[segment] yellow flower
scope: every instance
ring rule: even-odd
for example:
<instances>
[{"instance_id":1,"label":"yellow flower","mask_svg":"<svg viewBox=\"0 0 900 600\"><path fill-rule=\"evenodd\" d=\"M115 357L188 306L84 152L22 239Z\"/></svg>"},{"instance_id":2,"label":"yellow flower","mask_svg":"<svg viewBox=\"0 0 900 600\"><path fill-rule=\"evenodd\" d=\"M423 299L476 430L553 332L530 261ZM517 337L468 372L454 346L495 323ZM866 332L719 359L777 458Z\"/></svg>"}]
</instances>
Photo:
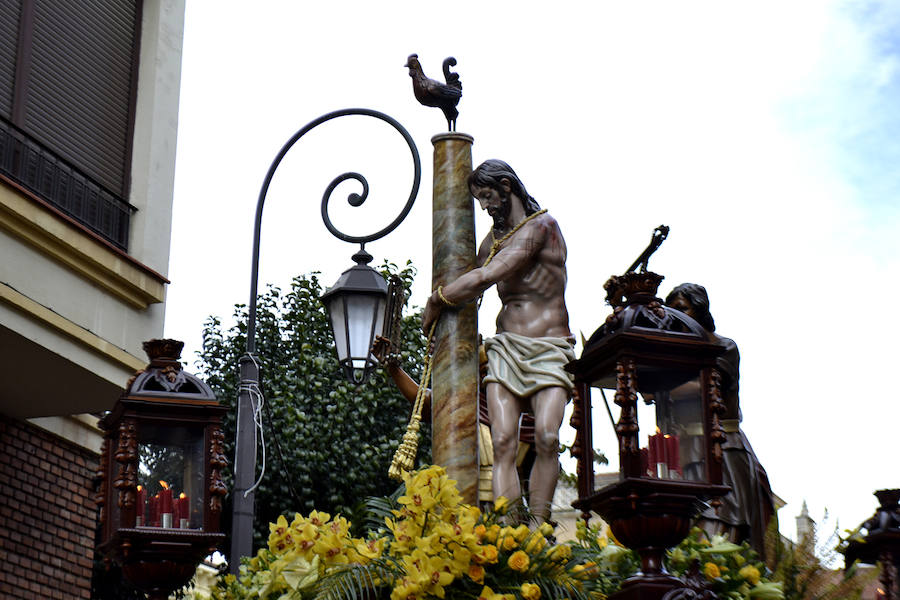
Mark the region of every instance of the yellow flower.
<instances>
[{"instance_id":1,"label":"yellow flower","mask_svg":"<svg viewBox=\"0 0 900 600\"><path fill-rule=\"evenodd\" d=\"M278 517L277 523L269 523L270 533L268 543L268 547L273 553L280 554L284 553L293 548L294 544L293 538L289 530L287 521L283 515Z\"/></svg>"},{"instance_id":2,"label":"yellow flower","mask_svg":"<svg viewBox=\"0 0 900 600\"><path fill-rule=\"evenodd\" d=\"M310 514L308 519L310 523L317 526L321 526L331 519L328 513L313 510Z\"/></svg>"},{"instance_id":3,"label":"yellow flower","mask_svg":"<svg viewBox=\"0 0 900 600\"><path fill-rule=\"evenodd\" d=\"M526 582L521 585L520 589L522 597L526 600L539 600L541 596L541 592L539 587L535 584Z\"/></svg>"},{"instance_id":4,"label":"yellow flower","mask_svg":"<svg viewBox=\"0 0 900 600\"><path fill-rule=\"evenodd\" d=\"M492 544L495 543L498 538L501 529L499 525L493 524L488 528L484 538L484 542L485 541Z\"/></svg>"},{"instance_id":5,"label":"yellow flower","mask_svg":"<svg viewBox=\"0 0 900 600\"><path fill-rule=\"evenodd\" d=\"M484 568L482 566L475 564L471 564L468 569L468 575L474 582L479 584L483 584L485 572Z\"/></svg>"},{"instance_id":6,"label":"yellow flower","mask_svg":"<svg viewBox=\"0 0 900 600\"><path fill-rule=\"evenodd\" d=\"M566 544L562 544L555 546L549 551L547 555L550 560L561 562L570 559L572 554L571 547Z\"/></svg>"},{"instance_id":7,"label":"yellow flower","mask_svg":"<svg viewBox=\"0 0 900 600\"><path fill-rule=\"evenodd\" d=\"M420 586L409 578L402 578L394 587L391 594L391 600L417 600L421 591Z\"/></svg>"},{"instance_id":8,"label":"yellow flower","mask_svg":"<svg viewBox=\"0 0 900 600\"><path fill-rule=\"evenodd\" d=\"M449 562L449 568L451 573L455 575L460 575L466 572L472 560L472 554L468 549L458 546L453 549L452 558Z\"/></svg>"},{"instance_id":9,"label":"yellow flower","mask_svg":"<svg viewBox=\"0 0 900 600\"><path fill-rule=\"evenodd\" d=\"M546 546L547 542L546 538L542 535L540 533L536 533L525 545L525 550L529 553L533 555L538 553Z\"/></svg>"},{"instance_id":10,"label":"yellow flower","mask_svg":"<svg viewBox=\"0 0 900 600\"><path fill-rule=\"evenodd\" d=\"M496 499L494 506L494 510L497 514L504 515L508 512L509 508L509 501L505 496L501 496Z\"/></svg>"},{"instance_id":11,"label":"yellow flower","mask_svg":"<svg viewBox=\"0 0 900 600\"><path fill-rule=\"evenodd\" d=\"M753 585L757 585L760 580L760 573L758 569L752 565L748 564L739 570L739 575L749 582Z\"/></svg>"},{"instance_id":12,"label":"yellow flower","mask_svg":"<svg viewBox=\"0 0 900 600\"><path fill-rule=\"evenodd\" d=\"M478 524L473 531L479 540L483 539L487 533L487 528L482 524Z\"/></svg>"},{"instance_id":13,"label":"yellow flower","mask_svg":"<svg viewBox=\"0 0 900 600\"><path fill-rule=\"evenodd\" d=\"M712 580L718 577L720 577L721 573L719 568L717 564L710 562L706 562L703 569L704 573L708 579Z\"/></svg>"},{"instance_id":14,"label":"yellow flower","mask_svg":"<svg viewBox=\"0 0 900 600\"><path fill-rule=\"evenodd\" d=\"M538 529L538 531L541 535L546 536L551 535L554 531L554 526L547 522L543 522Z\"/></svg>"},{"instance_id":15,"label":"yellow flower","mask_svg":"<svg viewBox=\"0 0 900 600\"><path fill-rule=\"evenodd\" d=\"M531 561L528 556L524 551L518 550L511 555L508 560L507 563L510 568L516 571L523 572L527 570Z\"/></svg>"},{"instance_id":16,"label":"yellow flower","mask_svg":"<svg viewBox=\"0 0 900 600\"><path fill-rule=\"evenodd\" d=\"M482 590L479 594L478 600L491 600L495 595L492 589L488 586L484 586Z\"/></svg>"},{"instance_id":17,"label":"yellow flower","mask_svg":"<svg viewBox=\"0 0 900 600\"><path fill-rule=\"evenodd\" d=\"M596 577L596 562L590 561L585 563L574 566L571 571L572 576L579 578Z\"/></svg>"},{"instance_id":18,"label":"yellow flower","mask_svg":"<svg viewBox=\"0 0 900 600\"><path fill-rule=\"evenodd\" d=\"M517 541L513 535L508 535L502 538L502 548L505 550L512 550L519 546L518 545Z\"/></svg>"},{"instance_id":19,"label":"yellow flower","mask_svg":"<svg viewBox=\"0 0 900 600\"><path fill-rule=\"evenodd\" d=\"M516 541L521 543L530 533L529 529L526 525L522 524L515 528L512 532L512 534L516 540Z\"/></svg>"},{"instance_id":20,"label":"yellow flower","mask_svg":"<svg viewBox=\"0 0 900 600\"><path fill-rule=\"evenodd\" d=\"M489 544L480 547L480 552L474 555L473 559L476 563L483 564L495 564L498 560L498 550L496 546Z\"/></svg>"},{"instance_id":21,"label":"yellow flower","mask_svg":"<svg viewBox=\"0 0 900 600\"><path fill-rule=\"evenodd\" d=\"M448 568L446 561L438 556L430 557L420 550L415 550L412 554L403 558L403 565L408 577L418 585L424 594L444 598L445 594L444 587L450 584L454 579Z\"/></svg>"},{"instance_id":22,"label":"yellow flower","mask_svg":"<svg viewBox=\"0 0 900 600\"><path fill-rule=\"evenodd\" d=\"M374 539L366 541L362 540L356 540L355 549L359 555L367 559L376 559L381 557L384 551L385 539L383 538Z\"/></svg>"}]
</instances>

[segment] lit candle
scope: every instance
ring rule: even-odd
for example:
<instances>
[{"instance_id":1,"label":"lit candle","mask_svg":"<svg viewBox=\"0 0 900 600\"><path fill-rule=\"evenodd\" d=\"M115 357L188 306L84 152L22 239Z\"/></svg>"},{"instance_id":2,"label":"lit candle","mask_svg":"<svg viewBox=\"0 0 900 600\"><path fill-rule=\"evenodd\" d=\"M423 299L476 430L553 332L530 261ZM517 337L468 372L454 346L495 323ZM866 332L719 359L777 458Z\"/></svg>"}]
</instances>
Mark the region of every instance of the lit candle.
<instances>
[{"instance_id":1,"label":"lit candle","mask_svg":"<svg viewBox=\"0 0 900 600\"><path fill-rule=\"evenodd\" d=\"M137 489L137 500L136 504L135 527L141 527L144 523L144 517L146 506L146 492L142 486L138 484Z\"/></svg>"},{"instance_id":2,"label":"lit candle","mask_svg":"<svg viewBox=\"0 0 900 600\"><path fill-rule=\"evenodd\" d=\"M190 513L189 498L182 492L176 502L176 506L179 517L179 528L186 529L190 527Z\"/></svg>"},{"instance_id":3,"label":"lit candle","mask_svg":"<svg viewBox=\"0 0 900 600\"><path fill-rule=\"evenodd\" d=\"M157 494L149 498L149 518L147 526L154 527L159 527L159 495Z\"/></svg>"},{"instance_id":4,"label":"lit candle","mask_svg":"<svg viewBox=\"0 0 900 600\"><path fill-rule=\"evenodd\" d=\"M681 472L680 455L680 449L679 438L675 435L666 434L664 437L666 452L666 461L670 474L670 475L680 477Z\"/></svg>"},{"instance_id":5,"label":"lit candle","mask_svg":"<svg viewBox=\"0 0 900 600\"><path fill-rule=\"evenodd\" d=\"M668 466L666 462L666 448L663 436L657 427L657 433L653 435L649 436L650 454L650 466L655 472L655 476L661 478L668 478Z\"/></svg>"},{"instance_id":6,"label":"lit candle","mask_svg":"<svg viewBox=\"0 0 900 600\"><path fill-rule=\"evenodd\" d=\"M165 481L160 480L159 482L163 489L159 493L159 507L161 526L164 528L169 528L173 527L173 504L172 491Z\"/></svg>"}]
</instances>

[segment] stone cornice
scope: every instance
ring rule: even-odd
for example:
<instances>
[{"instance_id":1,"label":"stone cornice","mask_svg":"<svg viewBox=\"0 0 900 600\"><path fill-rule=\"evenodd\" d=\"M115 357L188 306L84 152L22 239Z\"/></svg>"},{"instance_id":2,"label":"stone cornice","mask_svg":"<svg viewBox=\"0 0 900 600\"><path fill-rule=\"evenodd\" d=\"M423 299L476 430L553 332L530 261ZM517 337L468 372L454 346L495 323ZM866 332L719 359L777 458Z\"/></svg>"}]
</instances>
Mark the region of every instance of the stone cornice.
<instances>
[{"instance_id":1,"label":"stone cornice","mask_svg":"<svg viewBox=\"0 0 900 600\"><path fill-rule=\"evenodd\" d=\"M62 334L106 359L129 370L135 371L144 369L146 361L133 355L46 307L29 298L6 284L0 282L0 301L31 317L45 326Z\"/></svg>"},{"instance_id":2,"label":"stone cornice","mask_svg":"<svg viewBox=\"0 0 900 600\"><path fill-rule=\"evenodd\" d=\"M90 231L44 203L22 188L0 178L0 227L29 245L135 308L146 309L150 304L163 302L165 298L165 285L169 282L166 278L110 245L105 243Z\"/></svg>"}]
</instances>

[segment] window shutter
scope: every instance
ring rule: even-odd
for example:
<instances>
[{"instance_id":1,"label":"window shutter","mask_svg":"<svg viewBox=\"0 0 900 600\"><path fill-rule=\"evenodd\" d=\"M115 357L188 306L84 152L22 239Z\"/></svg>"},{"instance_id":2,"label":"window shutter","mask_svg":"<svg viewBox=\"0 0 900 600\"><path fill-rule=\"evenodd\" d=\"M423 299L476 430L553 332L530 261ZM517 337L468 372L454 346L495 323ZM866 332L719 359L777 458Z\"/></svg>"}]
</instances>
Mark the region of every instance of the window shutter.
<instances>
[{"instance_id":1,"label":"window shutter","mask_svg":"<svg viewBox=\"0 0 900 600\"><path fill-rule=\"evenodd\" d=\"M34 7L31 60L24 104L24 130L114 193L126 196L130 124L133 56L135 49L135 0L34 0Z\"/></svg>"},{"instance_id":2,"label":"window shutter","mask_svg":"<svg viewBox=\"0 0 900 600\"><path fill-rule=\"evenodd\" d=\"M7 5L4 10L0 10L0 117L11 119L13 97L13 91L16 62L19 22L22 3L18 0L3 0Z\"/></svg>"}]
</instances>

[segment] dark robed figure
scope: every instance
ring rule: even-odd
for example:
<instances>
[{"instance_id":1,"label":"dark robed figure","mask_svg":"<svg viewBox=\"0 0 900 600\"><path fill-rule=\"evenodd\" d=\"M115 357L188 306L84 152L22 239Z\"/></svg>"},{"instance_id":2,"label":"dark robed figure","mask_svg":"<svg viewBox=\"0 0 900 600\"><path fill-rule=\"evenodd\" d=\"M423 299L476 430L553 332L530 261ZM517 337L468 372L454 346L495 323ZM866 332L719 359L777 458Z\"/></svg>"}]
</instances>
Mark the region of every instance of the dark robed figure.
<instances>
[{"instance_id":1,"label":"dark robed figure","mask_svg":"<svg viewBox=\"0 0 900 600\"><path fill-rule=\"evenodd\" d=\"M732 487L732 492L723 497L717 513L711 510L704 511L699 524L711 534L720 533L737 542L746 540L763 555L766 527L774 512L773 497L766 472L758 460L746 436L740 428L741 413L739 402L739 351L734 341L716 334L714 321L709 309L709 299L705 288L699 284L685 283L674 288L665 300L666 305L682 312L693 318L708 331L727 349L718 360L717 367L721 375L721 395L726 408L722 418L726 436L722 469L724 484ZM696 456L698 465L702 457L702 445L691 444L691 427L700 421L700 415L689 414L698 405L694 399L699 395L699 389L691 389L688 384L671 392L668 418L687 432L687 452ZM688 479L692 478L691 465L687 465L684 476ZM680 397L686 401L679 402Z\"/></svg>"}]
</instances>

